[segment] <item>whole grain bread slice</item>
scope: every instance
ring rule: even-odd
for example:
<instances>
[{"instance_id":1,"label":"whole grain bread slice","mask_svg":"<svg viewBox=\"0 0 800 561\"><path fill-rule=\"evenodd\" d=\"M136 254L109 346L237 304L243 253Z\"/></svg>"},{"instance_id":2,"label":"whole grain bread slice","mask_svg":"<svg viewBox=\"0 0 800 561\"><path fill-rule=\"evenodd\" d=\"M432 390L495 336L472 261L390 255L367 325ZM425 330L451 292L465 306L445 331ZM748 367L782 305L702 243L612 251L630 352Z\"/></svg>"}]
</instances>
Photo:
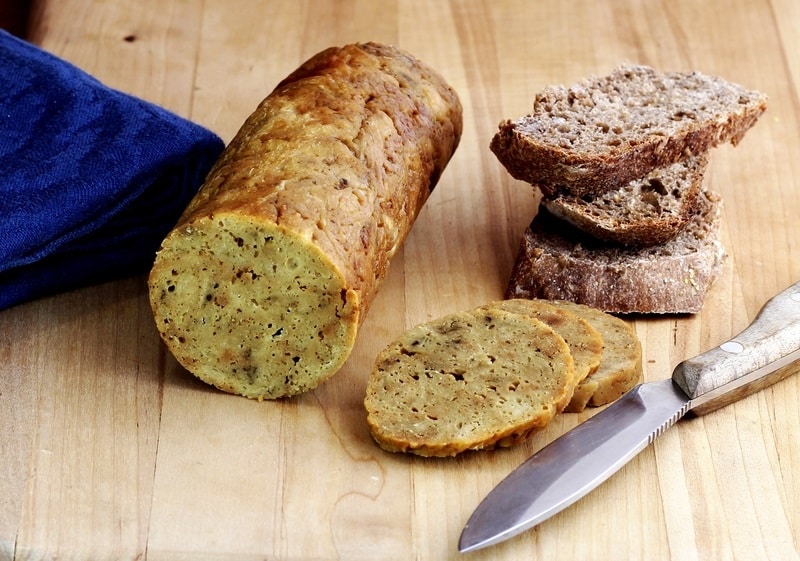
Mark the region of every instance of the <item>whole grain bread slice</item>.
<instances>
[{"instance_id":1,"label":"whole grain bread slice","mask_svg":"<svg viewBox=\"0 0 800 561\"><path fill-rule=\"evenodd\" d=\"M603 193L645 176L653 170L705 152L710 148L726 142L736 145L766 109L766 95L719 78L696 72L660 73L649 67L640 65L622 65L604 77L590 77L571 86L549 86L535 96L532 112L522 118L503 121L490 144L491 150L514 178L537 185L545 195L554 195L557 189L565 189L575 196Z\"/></svg>"},{"instance_id":2,"label":"whole grain bread slice","mask_svg":"<svg viewBox=\"0 0 800 561\"><path fill-rule=\"evenodd\" d=\"M515 444L547 426L555 415L563 410L569 402L576 384L573 358L564 339L544 323L532 317L496 309L478 309L446 315L411 328L380 352L369 378L364 404L372 437L381 447L391 452L405 452L425 456L452 456L467 450L487 449Z\"/></svg>"},{"instance_id":3,"label":"whole grain bread slice","mask_svg":"<svg viewBox=\"0 0 800 561\"><path fill-rule=\"evenodd\" d=\"M538 298L573 301L614 313L696 313L701 309L708 289L719 274L725 253L719 238L719 228L721 199L715 192L703 191L698 199L695 210L687 225L677 237L663 244L644 248L613 247L597 240L567 223L554 217L543 206L523 235L519 250L505 294L506 298Z\"/></svg>"},{"instance_id":4,"label":"whole grain bread slice","mask_svg":"<svg viewBox=\"0 0 800 561\"><path fill-rule=\"evenodd\" d=\"M661 244L677 236L686 225L694 209L696 200L702 189L704 174L708 160L706 153L652 171L647 177L635 180L619 188L596 196L588 195L581 197L563 193L551 198L543 198L542 203L552 215L568 221L576 227L603 241L634 247L642 247Z\"/></svg>"}]
</instances>

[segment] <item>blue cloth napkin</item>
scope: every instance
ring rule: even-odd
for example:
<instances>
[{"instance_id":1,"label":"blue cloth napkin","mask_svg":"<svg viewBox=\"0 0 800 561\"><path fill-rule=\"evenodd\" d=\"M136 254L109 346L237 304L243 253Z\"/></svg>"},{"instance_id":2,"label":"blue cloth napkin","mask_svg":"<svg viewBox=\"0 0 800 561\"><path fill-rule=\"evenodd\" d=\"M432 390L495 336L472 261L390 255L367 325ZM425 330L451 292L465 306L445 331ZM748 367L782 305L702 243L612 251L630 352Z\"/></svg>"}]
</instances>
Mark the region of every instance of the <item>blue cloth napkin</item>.
<instances>
[{"instance_id":1,"label":"blue cloth napkin","mask_svg":"<svg viewBox=\"0 0 800 561\"><path fill-rule=\"evenodd\" d=\"M76 67L0 30L0 309L49 294L145 272L152 264L155 252L201 184L224 145L217 135L164 109L108 87Z\"/></svg>"}]
</instances>

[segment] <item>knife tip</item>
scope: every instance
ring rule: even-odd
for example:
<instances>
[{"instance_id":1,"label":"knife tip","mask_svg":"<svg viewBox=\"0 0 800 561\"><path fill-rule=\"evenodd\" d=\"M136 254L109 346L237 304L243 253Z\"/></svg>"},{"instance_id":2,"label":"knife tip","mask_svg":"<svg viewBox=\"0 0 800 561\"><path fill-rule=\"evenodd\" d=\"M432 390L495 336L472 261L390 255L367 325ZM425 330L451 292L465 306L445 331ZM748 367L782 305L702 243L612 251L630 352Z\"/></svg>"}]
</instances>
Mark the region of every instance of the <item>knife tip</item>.
<instances>
[{"instance_id":1,"label":"knife tip","mask_svg":"<svg viewBox=\"0 0 800 561\"><path fill-rule=\"evenodd\" d=\"M461 539L458 545L458 549L459 553L467 553L481 548L481 544L465 543Z\"/></svg>"},{"instance_id":2,"label":"knife tip","mask_svg":"<svg viewBox=\"0 0 800 561\"><path fill-rule=\"evenodd\" d=\"M493 544L496 541L492 539L478 539L474 536L470 536L469 525L466 525L459 539L458 550L461 553L465 553L478 550Z\"/></svg>"}]
</instances>

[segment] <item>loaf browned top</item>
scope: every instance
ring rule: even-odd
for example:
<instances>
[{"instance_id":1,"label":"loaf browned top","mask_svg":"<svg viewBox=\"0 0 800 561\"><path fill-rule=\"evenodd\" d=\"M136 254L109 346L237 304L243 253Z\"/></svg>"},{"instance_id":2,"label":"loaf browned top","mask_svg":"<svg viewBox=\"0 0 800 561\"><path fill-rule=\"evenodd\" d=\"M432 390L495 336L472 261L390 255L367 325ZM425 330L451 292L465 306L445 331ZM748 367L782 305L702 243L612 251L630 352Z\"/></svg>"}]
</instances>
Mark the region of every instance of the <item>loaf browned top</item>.
<instances>
[{"instance_id":1,"label":"loaf browned top","mask_svg":"<svg viewBox=\"0 0 800 561\"><path fill-rule=\"evenodd\" d=\"M602 193L647 175L652 170L704 152L714 146L727 142L737 144L766 109L766 96L719 78L695 72L660 73L646 66L622 65L607 76L588 78L571 86L549 86L535 96L532 112L521 118L502 122L490 145L491 149L513 177L536 185L547 195L553 195L556 189L564 189L576 196Z\"/></svg>"},{"instance_id":2,"label":"loaf browned top","mask_svg":"<svg viewBox=\"0 0 800 561\"><path fill-rule=\"evenodd\" d=\"M209 174L205 184L162 245L150 276L150 298L160 335L180 363L198 377L226 391L260 399L294 395L310 389L339 370L351 352L358 328L394 256L458 144L462 128L461 106L454 90L426 64L395 47L369 43L327 49L311 58L278 85L245 122Z\"/></svg>"},{"instance_id":3,"label":"loaf browned top","mask_svg":"<svg viewBox=\"0 0 800 561\"><path fill-rule=\"evenodd\" d=\"M185 211L178 227L213 213L233 212L272 222L311 240L342 272L349 287L358 292L362 317L374 297L376 285L385 275L390 258L400 246L459 143L462 129L462 108L457 94L434 69L399 48L373 42L329 48L315 55L284 79L248 118L215 165L200 193Z\"/></svg>"}]
</instances>

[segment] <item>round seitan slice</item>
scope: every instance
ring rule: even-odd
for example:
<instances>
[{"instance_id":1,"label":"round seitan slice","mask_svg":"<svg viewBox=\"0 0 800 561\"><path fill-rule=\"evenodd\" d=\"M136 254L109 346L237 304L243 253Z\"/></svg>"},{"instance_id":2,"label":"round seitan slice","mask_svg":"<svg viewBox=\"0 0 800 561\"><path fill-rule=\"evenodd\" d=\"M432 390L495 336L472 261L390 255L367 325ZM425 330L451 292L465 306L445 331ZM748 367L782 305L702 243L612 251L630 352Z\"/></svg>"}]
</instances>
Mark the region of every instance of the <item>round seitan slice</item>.
<instances>
[{"instance_id":1,"label":"round seitan slice","mask_svg":"<svg viewBox=\"0 0 800 561\"><path fill-rule=\"evenodd\" d=\"M622 319L592 307L567 301L555 301L554 304L573 313L586 320L602 334L604 346L598 369L577 385L570 402L564 410L568 412L581 412L588 406L596 407L613 402L635 386L642 379L642 352L641 343L632 327Z\"/></svg>"},{"instance_id":2,"label":"round seitan slice","mask_svg":"<svg viewBox=\"0 0 800 561\"><path fill-rule=\"evenodd\" d=\"M584 380L587 376L597 370L603 350L603 339L601 333L583 318L570 311L558 306L550 301L539 299L511 299L490 303L487 307L530 316L542 321L553 329L564 338L574 359L577 383Z\"/></svg>"},{"instance_id":3,"label":"round seitan slice","mask_svg":"<svg viewBox=\"0 0 800 561\"><path fill-rule=\"evenodd\" d=\"M256 399L282 398L310 390L339 370L351 352L359 328L394 256L460 141L463 113L456 93L432 68L397 48L372 42L329 48L312 57L278 85L245 122L216 163L202 187L160 249L149 277L149 298L160 335L179 363L200 379L223 390Z\"/></svg>"},{"instance_id":4,"label":"round seitan slice","mask_svg":"<svg viewBox=\"0 0 800 561\"><path fill-rule=\"evenodd\" d=\"M364 403L372 436L381 447L391 452L406 452L424 456L452 456L467 450L476 450L516 444L547 425L569 402L576 382L573 358L564 339L544 323L530 316L494 309L477 309L451 314L413 327L379 353L369 379Z\"/></svg>"}]
</instances>

